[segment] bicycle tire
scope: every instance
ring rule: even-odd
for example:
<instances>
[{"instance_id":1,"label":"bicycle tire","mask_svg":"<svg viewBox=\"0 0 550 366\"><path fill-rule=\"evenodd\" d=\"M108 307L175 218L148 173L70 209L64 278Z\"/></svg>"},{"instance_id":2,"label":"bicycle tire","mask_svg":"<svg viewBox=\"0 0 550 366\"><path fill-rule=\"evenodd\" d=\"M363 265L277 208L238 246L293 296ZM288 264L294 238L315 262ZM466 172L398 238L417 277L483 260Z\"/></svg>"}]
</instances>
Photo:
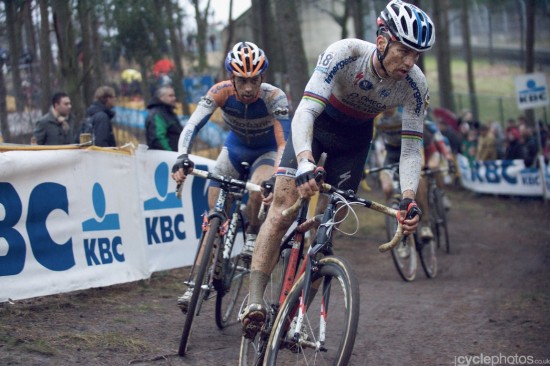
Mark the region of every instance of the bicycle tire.
<instances>
[{"instance_id":1,"label":"bicycle tire","mask_svg":"<svg viewBox=\"0 0 550 366\"><path fill-rule=\"evenodd\" d=\"M429 278L435 278L437 274L438 267L437 266L437 258L436 251L437 253L436 243L433 239L426 243L421 241L415 233L416 247L421 264L426 276Z\"/></svg>"},{"instance_id":2,"label":"bicycle tire","mask_svg":"<svg viewBox=\"0 0 550 366\"><path fill-rule=\"evenodd\" d=\"M189 303L183 329L178 352L179 356L183 356L186 354L192 329L193 321L195 317L195 313L199 300L203 299L203 292L201 286L204 283L207 272L211 262L212 250L213 249L215 240L220 240L219 233L219 229L221 222L220 217L213 217L209 222L209 230L201 237L201 245L203 246L201 260L198 269L192 296Z\"/></svg>"},{"instance_id":3,"label":"bicycle tire","mask_svg":"<svg viewBox=\"0 0 550 366\"><path fill-rule=\"evenodd\" d=\"M245 289L248 282L250 264L250 260L246 260L239 254L233 255L234 245L238 232L232 237L232 242L224 242L224 248L231 247L231 252L225 254L222 265L222 277L219 284L215 285L217 292L215 310L215 318L218 328L222 329L237 322L239 311L245 301L246 293ZM240 302L241 306L235 307ZM244 225L240 228L244 231ZM241 224L244 221L240 220Z\"/></svg>"},{"instance_id":4,"label":"bicycle tire","mask_svg":"<svg viewBox=\"0 0 550 366\"><path fill-rule=\"evenodd\" d=\"M351 356L358 326L359 308L360 303L358 281L347 262L339 257L329 256L321 259L318 263L318 270L311 274L311 283L322 279L322 293L312 294L313 298L308 303L303 325L300 331L301 337L309 341L310 347L301 341L297 343L286 334L294 333L292 329L292 319L299 304L305 276L300 276L279 311L273 326L265 356L264 365L293 365L297 364L318 365L347 365ZM328 316L323 318L329 321L326 325L326 340L321 346L318 342L317 333L320 328L321 310L326 305ZM321 347L313 347L314 342Z\"/></svg>"},{"instance_id":5,"label":"bicycle tire","mask_svg":"<svg viewBox=\"0 0 550 366\"><path fill-rule=\"evenodd\" d=\"M436 219L435 232L437 237L438 243L438 249L440 246L441 237L442 235L445 243L445 249L447 254L450 254L450 243L448 230L447 223L447 215L443 199L444 194L442 190L437 187L434 191L434 198L435 202L434 206L436 210Z\"/></svg>"},{"instance_id":6,"label":"bicycle tire","mask_svg":"<svg viewBox=\"0 0 550 366\"><path fill-rule=\"evenodd\" d=\"M275 268L271 273L270 280L264 292L264 304L268 310L266 321L263 328L252 340L242 337L239 358L239 366L257 366L263 364L266 349L272 324L278 307L279 297L283 282L284 272L287 265L288 250L280 253L278 262Z\"/></svg>"},{"instance_id":7,"label":"bicycle tire","mask_svg":"<svg viewBox=\"0 0 550 366\"><path fill-rule=\"evenodd\" d=\"M411 282L415 279L417 270L417 257L413 235L409 235L403 239L400 243L391 250L392 259L398 273L403 280L407 282ZM395 217L385 216L386 225L387 241L391 240L397 228L397 220ZM399 209L399 203L396 200L389 205L395 209Z\"/></svg>"}]
</instances>

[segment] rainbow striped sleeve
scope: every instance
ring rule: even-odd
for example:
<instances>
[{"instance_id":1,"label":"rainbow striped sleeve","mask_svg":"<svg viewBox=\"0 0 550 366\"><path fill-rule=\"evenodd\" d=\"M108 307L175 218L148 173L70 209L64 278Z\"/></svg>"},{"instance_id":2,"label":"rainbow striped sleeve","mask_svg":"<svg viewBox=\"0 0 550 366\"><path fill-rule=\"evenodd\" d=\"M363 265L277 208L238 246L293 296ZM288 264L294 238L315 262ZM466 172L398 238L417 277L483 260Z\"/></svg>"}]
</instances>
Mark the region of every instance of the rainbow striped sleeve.
<instances>
[{"instance_id":1,"label":"rainbow striped sleeve","mask_svg":"<svg viewBox=\"0 0 550 366\"><path fill-rule=\"evenodd\" d=\"M309 100L316 103L320 104L324 109L329 101L325 98L319 95L309 92L305 91L304 94L303 99Z\"/></svg>"},{"instance_id":2,"label":"rainbow striped sleeve","mask_svg":"<svg viewBox=\"0 0 550 366\"><path fill-rule=\"evenodd\" d=\"M421 141L423 140L423 133L421 132L409 130L402 130L401 135L402 139L409 139Z\"/></svg>"}]
</instances>

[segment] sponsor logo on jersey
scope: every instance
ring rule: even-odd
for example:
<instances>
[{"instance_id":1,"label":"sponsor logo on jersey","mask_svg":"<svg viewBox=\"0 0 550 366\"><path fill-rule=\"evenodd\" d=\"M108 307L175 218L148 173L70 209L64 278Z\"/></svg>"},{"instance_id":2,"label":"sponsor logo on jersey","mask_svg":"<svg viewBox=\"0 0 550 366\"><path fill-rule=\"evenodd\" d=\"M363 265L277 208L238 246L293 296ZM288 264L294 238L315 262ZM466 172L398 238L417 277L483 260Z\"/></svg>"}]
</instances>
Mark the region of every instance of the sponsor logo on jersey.
<instances>
[{"instance_id":1,"label":"sponsor logo on jersey","mask_svg":"<svg viewBox=\"0 0 550 366\"><path fill-rule=\"evenodd\" d=\"M423 108L424 100L419 89L417 84L416 83L410 76L411 75L407 75L406 79L411 87L414 91L413 98L414 96L416 103L415 112L418 116L420 114Z\"/></svg>"},{"instance_id":2,"label":"sponsor logo on jersey","mask_svg":"<svg viewBox=\"0 0 550 366\"><path fill-rule=\"evenodd\" d=\"M333 79L337 72L339 71L352 62L356 61L358 58L358 56L351 56L347 58L347 59L339 61L340 62L336 63L330 72L325 79L325 83L330 83Z\"/></svg>"}]
</instances>

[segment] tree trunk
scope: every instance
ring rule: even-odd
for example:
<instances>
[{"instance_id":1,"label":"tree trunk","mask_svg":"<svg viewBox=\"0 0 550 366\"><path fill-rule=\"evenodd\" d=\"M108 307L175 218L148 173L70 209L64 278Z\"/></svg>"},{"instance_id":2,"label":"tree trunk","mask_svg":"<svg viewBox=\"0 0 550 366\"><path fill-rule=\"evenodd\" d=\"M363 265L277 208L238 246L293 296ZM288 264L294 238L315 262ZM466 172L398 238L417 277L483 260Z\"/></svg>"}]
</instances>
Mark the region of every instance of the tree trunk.
<instances>
[{"instance_id":1,"label":"tree trunk","mask_svg":"<svg viewBox=\"0 0 550 366\"><path fill-rule=\"evenodd\" d=\"M230 0L229 7L228 21L227 32L227 37L226 41L223 56L224 54L224 58L222 60L222 76L225 72L225 56L230 50L234 43L234 33L235 29L234 29L233 8L233 0Z\"/></svg>"},{"instance_id":2,"label":"tree trunk","mask_svg":"<svg viewBox=\"0 0 550 366\"><path fill-rule=\"evenodd\" d=\"M470 104L470 109L475 119L478 120L479 116L475 86L473 60L472 50L470 37L469 16L469 6L468 4L469 0L462 0L462 7L461 20L463 36L463 46L465 59L467 66L467 77L469 94Z\"/></svg>"},{"instance_id":3,"label":"tree trunk","mask_svg":"<svg viewBox=\"0 0 550 366\"><path fill-rule=\"evenodd\" d=\"M526 29L525 50L526 48L525 57L525 73L533 73L535 70L535 59L534 55L535 33L536 32L535 25L535 0L526 0ZM536 124L534 109L530 109L525 111L525 115L527 120L532 127Z\"/></svg>"},{"instance_id":4,"label":"tree trunk","mask_svg":"<svg viewBox=\"0 0 550 366\"><path fill-rule=\"evenodd\" d=\"M275 6L277 22L282 42L285 46L282 50L286 60L287 74L287 78L290 88L289 95L291 103L291 110L294 111L298 105L302 97L304 90L309 78L308 66L302 39L300 24L297 14L298 14L294 0L275 0L276 8Z\"/></svg>"},{"instance_id":5,"label":"tree trunk","mask_svg":"<svg viewBox=\"0 0 550 366\"><path fill-rule=\"evenodd\" d=\"M40 46L40 77L41 99L41 107L42 113L46 113L49 109L51 105L52 91L51 72L52 74L52 61L51 46L49 37L50 33L50 26L48 18L48 0L39 0L40 13L41 17Z\"/></svg>"},{"instance_id":6,"label":"tree trunk","mask_svg":"<svg viewBox=\"0 0 550 366\"><path fill-rule=\"evenodd\" d=\"M205 71L208 67L206 51L207 34L208 22L208 15L210 7L210 0L207 0L207 4L203 12L200 11L199 4L199 0L192 0L195 8L195 17L197 25L197 38L198 60L198 71L201 73Z\"/></svg>"},{"instance_id":7,"label":"tree trunk","mask_svg":"<svg viewBox=\"0 0 550 366\"><path fill-rule=\"evenodd\" d=\"M3 60L0 59L0 133L2 137L4 143L11 141L11 134L9 129L8 120L7 115L8 117L7 108L6 98L7 96L6 85L3 71L2 71L4 64Z\"/></svg>"},{"instance_id":8,"label":"tree trunk","mask_svg":"<svg viewBox=\"0 0 550 366\"><path fill-rule=\"evenodd\" d=\"M90 17L90 13L93 11L88 0L78 0L77 10L81 28L81 39L82 41L81 54L77 56L82 59L82 68L83 72L82 79L82 85L84 104L87 105L92 103L95 90L99 85L95 84L93 72L94 67L92 53L92 31ZM82 119L83 115L78 117L78 120Z\"/></svg>"},{"instance_id":9,"label":"tree trunk","mask_svg":"<svg viewBox=\"0 0 550 366\"><path fill-rule=\"evenodd\" d=\"M103 55L103 46L101 38L98 32L92 31L91 34L92 49L97 50L97 52L93 52L92 56L93 70L93 78L95 82L94 87L94 92L96 87L105 84L105 74L104 70L105 66ZM92 30L101 28L100 27L96 6L92 6L90 13L91 23L91 28Z\"/></svg>"},{"instance_id":10,"label":"tree trunk","mask_svg":"<svg viewBox=\"0 0 550 366\"><path fill-rule=\"evenodd\" d=\"M190 111L185 91L183 87L184 71L182 65L182 54L175 27L173 16L173 7L172 0L165 0L165 16L167 20L167 25L169 29L170 39L175 68L175 81L173 84L176 95L182 106L182 111L184 115L190 115Z\"/></svg>"},{"instance_id":11,"label":"tree trunk","mask_svg":"<svg viewBox=\"0 0 550 366\"><path fill-rule=\"evenodd\" d=\"M448 20L449 1L446 0L433 1L433 11L435 26L437 30L437 41L435 45L435 49L437 61L439 96L439 100L440 106L453 111L455 110L453 98L453 89L451 69L451 58Z\"/></svg>"},{"instance_id":12,"label":"tree trunk","mask_svg":"<svg viewBox=\"0 0 550 366\"><path fill-rule=\"evenodd\" d=\"M362 0L347 0L351 2L351 8L353 23L354 23L355 37L361 39L365 39L364 11L363 2Z\"/></svg>"},{"instance_id":13,"label":"tree trunk","mask_svg":"<svg viewBox=\"0 0 550 366\"><path fill-rule=\"evenodd\" d=\"M29 88L29 92L28 94L29 98L28 102L31 109L35 109L37 105L35 97L38 93L36 82L36 78L37 52L36 53L37 46L32 14L31 12L32 0L24 0L23 7L21 13L24 27L26 44L25 51L28 58L28 63L25 64L28 75Z\"/></svg>"},{"instance_id":14,"label":"tree trunk","mask_svg":"<svg viewBox=\"0 0 550 366\"><path fill-rule=\"evenodd\" d=\"M78 66L78 58L75 45L75 32L72 25L71 18L71 10L67 1L63 0L51 0L51 4L53 12L54 29L56 33L58 46L61 81L65 92L70 96L73 107L73 114L77 116L83 116L84 107L80 87L80 74Z\"/></svg>"},{"instance_id":15,"label":"tree trunk","mask_svg":"<svg viewBox=\"0 0 550 366\"><path fill-rule=\"evenodd\" d=\"M19 64L22 46L21 40L20 23L18 20L18 13L15 1L11 0L4 0L6 12L6 26L8 35L8 39L10 51L10 62L16 107L17 112L22 112L24 109L24 97L22 87L22 80L20 72Z\"/></svg>"},{"instance_id":16,"label":"tree trunk","mask_svg":"<svg viewBox=\"0 0 550 366\"><path fill-rule=\"evenodd\" d=\"M273 84L276 84L275 76L277 71L282 71L281 66L283 60L277 57L279 54L277 44L277 40L273 36L278 34L275 30L274 18L270 1L262 0L252 0L252 10L253 18L260 20L256 23L258 28L254 30L255 38L251 40L264 50L270 62L270 65L265 74L266 81Z\"/></svg>"}]
</instances>

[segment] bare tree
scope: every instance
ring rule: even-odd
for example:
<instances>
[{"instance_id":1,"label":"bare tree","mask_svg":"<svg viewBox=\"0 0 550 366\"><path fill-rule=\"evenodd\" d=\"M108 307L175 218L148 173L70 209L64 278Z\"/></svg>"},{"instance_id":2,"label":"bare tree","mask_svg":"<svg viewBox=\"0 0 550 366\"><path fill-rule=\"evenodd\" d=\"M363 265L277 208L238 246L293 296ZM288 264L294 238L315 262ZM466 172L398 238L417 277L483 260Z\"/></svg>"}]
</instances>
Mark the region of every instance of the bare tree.
<instances>
[{"instance_id":1,"label":"bare tree","mask_svg":"<svg viewBox=\"0 0 550 366\"><path fill-rule=\"evenodd\" d=\"M535 59L534 55L535 33L535 0L526 0L526 27L525 52L525 73L533 73L535 70ZM525 110L525 114L527 121L533 125L536 123L535 118L535 114L533 109Z\"/></svg>"},{"instance_id":2,"label":"bare tree","mask_svg":"<svg viewBox=\"0 0 550 366\"><path fill-rule=\"evenodd\" d=\"M462 4L461 21L463 37L464 53L465 60L467 67L467 77L469 94L470 102L470 109L475 118L478 119L479 117L479 112L477 103L477 99L475 87L473 59L470 35L469 16L469 0L462 0Z\"/></svg>"},{"instance_id":3,"label":"bare tree","mask_svg":"<svg viewBox=\"0 0 550 366\"><path fill-rule=\"evenodd\" d=\"M295 110L299 103L302 97L304 89L309 79L307 61L303 43L295 0L275 0L275 6L277 22L280 28L280 35L285 46L282 52L285 56L288 82L290 87L291 109Z\"/></svg>"},{"instance_id":4,"label":"bare tree","mask_svg":"<svg viewBox=\"0 0 550 366\"><path fill-rule=\"evenodd\" d=\"M361 39L365 39L364 11L363 0L348 0L348 5L351 11L351 14L353 21L355 33L355 37Z\"/></svg>"},{"instance_id":5,"label":"bare tree","mask_svg":"<svg viewBox=\"0 0 550 366\"><path fill-rule=\"evenodd\" d=\"M210 0L208 0L205 8L201 11L199 4L201 0L191 0L194 6L195 10L195 17L197 25L197 37L198 59L198 71L203 72L208 66L206 52L207 35L208 23L208 18L210 7Z\"/></svg>"},{"instance_id":6,"label":"bare tree","mask_svg":"<svg viewBox=\"0 0 550 366\"><path fill-rule=\"evenodd\" d=\"M7 105L6 100L7 94L6 85L4 77L4 73L2 70L4 66L4 59L0 56L0 133L3 138L3 142L7 142L11 141L11 134L9 128L7 114Z\"/></svg>"},{"instance_id":7,"label":"bare tree","mask_svg":"<svg viewBox=\"0 0 550 366\"><path fill-rule=\"evenodd\" d=\"M278 56L282 54L279 52L280 46L279 37L281 36L275 30L275 25L273 12L270 1L262 0L252 0L251 5L252 5L251 10L254 18L259 20L252 25L256 27L254 31L255 38L251 40L259 45L266 53L270 61L270 65L266 72L266 80L271 83L275 83L275 77L276 71L282 71L280 68L284 61Z\"/></svg>"},{"instance_id":8,"label":"bare tree","mask_svg":"<svg viewBox=\"0 0 550 366\"><path fill-rule=\"evenodd\" d=\"M40 77L41 99L41 109L44 114L50 109L52 95L51 84L52 59L50 37L50 25L48 15L48 0L39 0L40 13L41 17L41 26L39 46L40 46Z\"/></svg>"},{"instance_id":9,"label":"bare tree","mask_svg":"<svg viewBox=\"0 0 550 366\"><path fill-rule=\"evenodd\" d=\"M95 90L99 85L94 82L93 67L102 67L102 65L96 65L93 63L92 48L93 44L92 39L92 27L91 18L92 8L88 0L78 0L77 10L81 33L81 44L82 68L83 72L82 77L82 87L84 102L85 106L93 102L93 97Z\"/></svg>"},{"instance_id":10,"label":"bare tree","mask_svg":"<svg viewBox=\"0 0 550 366\"><path fill-rule=\"evenodd\" d=\"M229 51L233 45L234 41L234 33L235 29L234 29L233 8L233 0L230 0L229 5L228 21L227 32L227 37L225 46L224 51L224 55L226 55ZM222 70L223 68L223 63L222 65ZM222 63L224 62L222 59Z\"/></svg>"},{"instance_id":11,"label":"bare tree","mask_svg":"<svg viewBox=\"0 0 550 366\"><path fill-rule=\"evenodd\" d=\"M68 2L64 0L51 0L51 5L53 12L54 29L56 33L59 56L59 65L61 77L60 80L66 92L70 97L72 102L74 115L81 118L84 114L84 106L80 90L80 74L78 66L78 58L76 50L75 37L75 33L71 19L71 9Z\"/></svg>"},{"instance_id":12,"label":"bare tree","mask_svg":"<svg viewBox=\"0 0 550 366\"><path fill-rule=\"evenodd\" d=\"M105 79L104 75L105 73L104 71L105 67L103 55L103 43L98 31L91 31L91 37L92 49L97 51L92 53L93 73L93 78L97 86L104 84ZM94 7L93 5L89 13L91 25L91 30L99 29L99 22L97 8L101 6L96 4Z\"/></svg>"},{"instance_id":13,"label":"bare tree","mask_svg":"<svg viewBox=\"0 0 550 366\"><path fill-rule=\"evenodd\" d=\"M19 20L19 11L16 6L16 2L12 0L4 0L6 13L6 24L8 36L8 40L10 51L10 63L15 97L16 109L18 112L22 112L24 108L24 99L22 87L22 82L19 65L20 58L22 46L20 26L21 26L21 22Z\"/></svg>"},{"instance_id":14,"label":"bare tree","mask_svg":"<svg viewBox=\"0 0 550 366\"><path fill-rule=\"evenodd\" d=\"M177 36L173 14L174 14L173 7L177 7L177 5L172 4L172 0L164 0L165 10L165 16L169 30L172 53L175 65L175 74L176 82L173 84L175 92L182 105L183 113L185 115L190 115L190 111L185 92L183 88L182 81L184 77L184 71L182 65L182 56L181 45Z\"/></svg>"},{"instance_id":15,"label":"bare tree","mask_svg":"<svg viewBox=\"0 0 550 366\"><path fill-rule=\"evenodd\" d=\"M433 11L435 26L437 33L437 41L435 45L435 49L437 61L438 78L439 88L439 101L441 106L450 110L454 111L453 90L451 67L450 39L449 34L449 0L437 0L433 2Z\"/></svg>"}]
</instances>

